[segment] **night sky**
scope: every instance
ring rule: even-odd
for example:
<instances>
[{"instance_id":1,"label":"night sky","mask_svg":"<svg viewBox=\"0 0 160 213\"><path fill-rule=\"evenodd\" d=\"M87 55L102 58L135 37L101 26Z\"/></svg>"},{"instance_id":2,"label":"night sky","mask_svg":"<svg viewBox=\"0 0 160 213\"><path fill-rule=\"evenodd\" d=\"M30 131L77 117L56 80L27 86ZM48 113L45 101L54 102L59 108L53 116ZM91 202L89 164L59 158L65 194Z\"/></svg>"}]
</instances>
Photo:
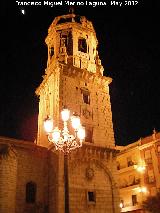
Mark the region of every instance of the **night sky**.
<instances>
[{"instance_id":1,"label":"night sky","mask_svg":"<svg viewBox=\"0 0 160 213\"><path fill-rule=\"evenodd\" d=\"M159 18L157 6L150 2L141 1L135 6L109 6L111 1L106 1L108 6L81 6L75 7L75 13L86 16L94 25L99 43L98 48L100 58L104 67L104 75L112 77L113 79L110 89L115 137L117 145L124 145L135 141L152 133L153 129L160 131L160 78L159 57L158 53L160 45L160 38L158 34L159 28ZM30 140L32 141L36 138L38 109L38 99L35 94L35 90L42 80L42 76L46 67L47 57L47 47L45 44L48 28L56 16L68 13L69 7L65 6L56 6L52 7L43 5L43 0L41 6L20 6L14 1L12 2L2 1L1 6L1 21L3 22L1 26L1 59L0 92L0 135L20 139ZM21 9L25 9L25 14L21 14Z\"/></svg>"}]
</instances>

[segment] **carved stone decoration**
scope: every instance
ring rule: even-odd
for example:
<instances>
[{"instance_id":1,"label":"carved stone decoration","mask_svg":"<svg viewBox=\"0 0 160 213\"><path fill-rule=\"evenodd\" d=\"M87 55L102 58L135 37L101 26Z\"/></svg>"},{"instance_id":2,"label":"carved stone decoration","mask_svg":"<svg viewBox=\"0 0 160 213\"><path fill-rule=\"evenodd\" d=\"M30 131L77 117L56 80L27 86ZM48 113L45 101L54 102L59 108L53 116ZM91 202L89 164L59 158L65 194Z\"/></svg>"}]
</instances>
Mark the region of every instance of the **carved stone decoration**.
<instances>
[{"instance_id":1,"label":"carved stone decoration","mask_svg":"<svg viewBox=\"0 0 160 213\"><path fill-rule=\"evenodd\" d=\"M94 176L94 172L93 168L88 167L87 169L86 167L86 177L88 180L92 180Z\"/></svg>"},{"instance_id":2,"label":"carved stone decoration","mask_svg":"<svg viewBox=\"0 0 160 213\"><path fill-rule=\"evenodd\" d=\"M83 109L82 114L83 112L83 116L87 119L91 117L92 115L92 114L89 110L85 109Z\"/></svg>"}]
</instances>

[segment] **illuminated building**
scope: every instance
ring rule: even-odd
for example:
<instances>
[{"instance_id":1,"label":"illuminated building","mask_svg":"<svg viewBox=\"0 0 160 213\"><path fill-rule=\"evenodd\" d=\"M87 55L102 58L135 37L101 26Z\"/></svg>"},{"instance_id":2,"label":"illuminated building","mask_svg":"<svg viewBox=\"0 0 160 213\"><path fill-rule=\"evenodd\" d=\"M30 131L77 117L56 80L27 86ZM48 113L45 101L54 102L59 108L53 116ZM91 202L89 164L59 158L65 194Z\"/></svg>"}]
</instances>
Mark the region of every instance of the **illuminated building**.
<instances>
[{"instance_id":1,"label":"illuminated building","mask_svg":"<svg viewBox=\"0 0 160 213\"><path fill-rule=\"evenodd\" d=\"M81 148L69 153L68 166L68 177L69 205L70 213L98 212L103 213L109 212L114 213L120 212L119 201L119 196L116 178L116 153L112 120L112 115L109 91L109 85L113 79L103 76L103 67L99 58L97 47L98 43L92 23L84 17L77 16L72 14L56 17L49 28L46 42L48 49L48 60L42 82L35 92L39 98L39 106L38 129L37 140L33 143L4 138L0 138L1 146L9 155L1 159L0 169L1 173L0 180L0 213L25 212L52 212L61 213L65 212L64 199L65 190L64 183L64 157L63 152L57 152L54 145L48 141L43 124L45 119L50 116L54 119L54 125L61 128L62 124L60 117L60 113L66 106L72 113L76 112L80 116L82 124L85 128L86 134L85 140Z\"/></svg>"},{"instance_id":2,"label":"illuminated building","mask_svg":"<svg viewBox=\"0 0 160 213\"><path fill-rule=\"evenodd\" d=\"M120 206L122 212L144 212L141 205L144 200L145 200L147 196L152 195L156 195L157 192L160 191L160 132L156 133L155 130L152 135L144 138L140 138L137 142L130 144L126 146L117 147L120 151L117 157L117 167L119 175L119 182L118 180L120 191L120 200L121 198Z\"/></svg>"}]
</instances>

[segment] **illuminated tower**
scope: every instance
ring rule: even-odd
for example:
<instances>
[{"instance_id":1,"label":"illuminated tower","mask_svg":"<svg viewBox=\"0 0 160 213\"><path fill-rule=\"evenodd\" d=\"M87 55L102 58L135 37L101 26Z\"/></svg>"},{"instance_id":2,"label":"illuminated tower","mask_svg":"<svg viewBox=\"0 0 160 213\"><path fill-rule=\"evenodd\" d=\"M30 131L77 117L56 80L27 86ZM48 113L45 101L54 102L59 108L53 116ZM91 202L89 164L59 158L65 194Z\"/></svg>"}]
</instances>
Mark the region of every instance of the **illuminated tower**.
<instances>
[{"instance_id":1,"label":"illuminated tower","mask_svg":"<svg viewBox=\"0 0 160 213\"><path fill-rule=\"evenodd\" d=\"M109 92L109 85L112 81L111 78L103 76L103 67L99 58L97 47L98 43L94 29L91 22L84 17L76 16L73 14L56 17L48 31L48 35L46 39L46 43L48 47L48 56L47 67L45 71L44 79L40 86L36 92L40 97L39 108L38 145L47 146L48 144L43 127L43 121L46 116L51 115L54 119L57 126L59 123L59 113L65 105L72 111L80 114L83 124L86 128L86 142L89 142L99 146L114 146L114 137L112 121L112 116Z\"/></svg>"},{"instance_id":2,"label":"illuminated tower","mask_svg":"<svg viewBox=\"0 0 160 213\"><path fill-rule=\"evenodd\" d=\"M37 88L36 93L39 97L39 107L38 130L37 144L41 146L50 147L43 126L43 120L49 115L53 117L55 126L61 126L60 111L66 106L71 112L75 112L80 116L82 123L85 127L86 131L86 138L82 148L70 154L69 169L71 171L69 175L70 207L71 212L97 212L98 208L100 212L109 212L118 213L118 195L116 191L116 187L114 178L115 174L114 147L115 145L112 118L109 90L109 85L113 79L103 76L103 67L99 58L97 47L98 43L92 23L83 16L79 16L72 14L56 17L49 28L46 43L48 47L48 57L47 66L41 85ZM58 180L60 181L63 174L58 174ZM58 192L62 191L59 186ZM59 163L58 168L61 168ZM90 207L90 210L85 210ZM61 202L59 199L59 206ZM56 195L59 197L60 200L60 195ZM60 213L60 207L58 207Z\"/></svg>"}]
</instances>

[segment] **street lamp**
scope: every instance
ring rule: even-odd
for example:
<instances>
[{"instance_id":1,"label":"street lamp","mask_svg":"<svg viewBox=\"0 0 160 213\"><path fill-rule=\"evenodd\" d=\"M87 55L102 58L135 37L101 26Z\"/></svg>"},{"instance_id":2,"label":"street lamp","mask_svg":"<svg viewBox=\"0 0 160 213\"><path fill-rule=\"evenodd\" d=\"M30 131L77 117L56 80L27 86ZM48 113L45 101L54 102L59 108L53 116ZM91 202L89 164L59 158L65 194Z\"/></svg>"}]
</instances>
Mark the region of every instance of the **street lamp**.
<instances>
[{"instance_id":1,"label":"street lamp","mask_svg":"<svg viewBox=\"0 0 160 213\"><path fill-rule=\"evenodd\" d=\"M70 117L70 111L67 109L63 109L61 113L61 115L63 122L63 128L61 131L58 127L54 127L54 122L52 118L51 117L47 117L44 122L44 126L45 130L47 133L49 142L50 142L54 143L56 150L59 150L64 152L64 179L65 203L65 213L69 213L69 195L68 176L68 154L70 151L81 147L83 142L85 138L85 129L81 124L80 119L78 115L74 114ZM74 130L74 135L69 133L68 124L70 121Z\"/></svg>"}]
</instances>

